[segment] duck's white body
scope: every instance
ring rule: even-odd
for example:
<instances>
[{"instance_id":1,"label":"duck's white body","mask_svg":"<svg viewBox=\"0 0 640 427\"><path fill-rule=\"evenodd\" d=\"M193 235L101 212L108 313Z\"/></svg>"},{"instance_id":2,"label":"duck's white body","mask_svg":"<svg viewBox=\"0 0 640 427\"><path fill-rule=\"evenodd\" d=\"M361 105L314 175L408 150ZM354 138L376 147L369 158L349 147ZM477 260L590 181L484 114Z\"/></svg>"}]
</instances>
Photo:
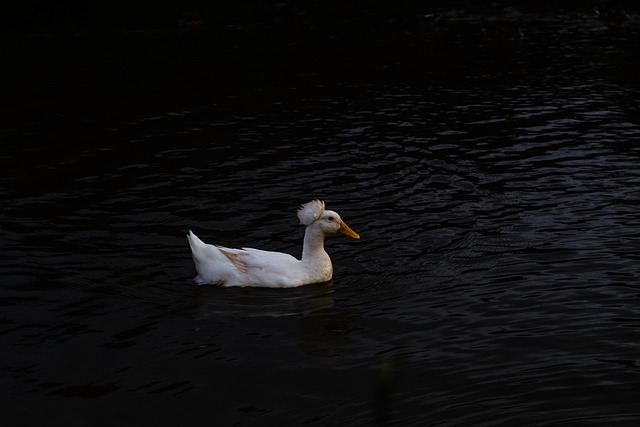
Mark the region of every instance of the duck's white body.
<instances>
[{"instance_id":1,"label":"duck's white body","mask_svg":"<svg viewBox=\"0 0 640 427\"><path fill-rule=\"evenodd\" d=\"M191 231L187 235L198 274L194 281L199 284L215 284L227 287L240 286L269 287L295 287L308 284L326 282L332 278L333 272L331 259L324 249L325 236L339 231L354 238L360 238L340 218L336 212L325 210L323 202L315 200L302 206L298 213L301 223L306 225L302 256L300 260L286 253L274 252L250 248L234 249L204 243Z\"/></svg>"}]
</instances>

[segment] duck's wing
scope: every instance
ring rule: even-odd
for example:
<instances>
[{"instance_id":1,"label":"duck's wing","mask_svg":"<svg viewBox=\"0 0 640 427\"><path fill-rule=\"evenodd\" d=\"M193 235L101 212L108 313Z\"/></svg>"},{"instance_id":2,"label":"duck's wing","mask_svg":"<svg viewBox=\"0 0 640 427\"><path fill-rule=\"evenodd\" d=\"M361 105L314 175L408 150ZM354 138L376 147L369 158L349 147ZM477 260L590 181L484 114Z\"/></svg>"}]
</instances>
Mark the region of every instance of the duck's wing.
<instances>
[{"instance_id":1,"label":"duck's wing","mask_svg":"<svg viewBox=\"0 0 640 427\"><path fill-rule=\"evenodd\" d=\"M243 250L234 249L218 246L216 248L231 264L236 269L239 274L247 274L249 270L249 265L246 258L247 252Z\"/></svg>"},{"instance_id":2,"label":"duck's wing","mask_svg":"<svg viewBox=\"0 0 640 427\"><path fill-rule=\"evenodd\" d=\"M290 255L285 253L268 251L251 248L243 248L240 250L234 250L238 258L238 262L246 264L246 277L251 286L278 287L291 287L300 285L303 275L301 268L301 261Z\"/></svg>"},{"instance_id":3,"label":"duck's wing","mask_svg":"<svg viewBox=\"0 0 640 427\"><path fill-rule=\"evenodd\" d=\"M301 261L290 255L285 253L267 251L251 248L234 249L221 246L207 244L203 242L191 231L188 236L196 268L198 275L195 280L198 284L219 284L225 286L291 287L303 285L304 275Z\"/></svg>"}]
</instances>

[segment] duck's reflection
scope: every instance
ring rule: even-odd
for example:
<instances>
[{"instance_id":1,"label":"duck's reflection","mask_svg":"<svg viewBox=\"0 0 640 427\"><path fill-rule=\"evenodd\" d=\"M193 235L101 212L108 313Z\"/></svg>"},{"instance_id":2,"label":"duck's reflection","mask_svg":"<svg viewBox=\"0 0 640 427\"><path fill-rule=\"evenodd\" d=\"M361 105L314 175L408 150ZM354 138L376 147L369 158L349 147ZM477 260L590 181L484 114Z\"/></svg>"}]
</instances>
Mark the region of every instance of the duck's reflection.
<instances>
[{"instance_id":1,"label":"duck's reflection","mask_svg":"<svg viewBox=\"0 0 640 427\"><path fill-rule=\"evenodd\" d=\"M349 309L336 309L333 296L334 290L332 282L289 289L252 288L223 288L211 286L202 286L197 288L197 300L196 318L200 320L211 318L231 318L248 319L296 317L298 328L298 346L303 353L316 357L328 357L335 353L337 345L346 339L350 332L354 330L353 321L358 316Z\"/></svg>"},{"instance_id":2,"label":"duck's reflection","mask_svg":"<svg viewBox=\"0 0 640 427\"><path fill-rule=\"evenodd\" d=\"M335 304L332 296L333 286L331 282L320 284L310 285L297 288L287 289L255 288L241 288L237 287L223 288L212 286L201 286L197 288L198 307L196 317L201 318L216 317L222 315L248 317L266 317L307 316L319 311L331 308Z\"/></svg>"}]
</instances>

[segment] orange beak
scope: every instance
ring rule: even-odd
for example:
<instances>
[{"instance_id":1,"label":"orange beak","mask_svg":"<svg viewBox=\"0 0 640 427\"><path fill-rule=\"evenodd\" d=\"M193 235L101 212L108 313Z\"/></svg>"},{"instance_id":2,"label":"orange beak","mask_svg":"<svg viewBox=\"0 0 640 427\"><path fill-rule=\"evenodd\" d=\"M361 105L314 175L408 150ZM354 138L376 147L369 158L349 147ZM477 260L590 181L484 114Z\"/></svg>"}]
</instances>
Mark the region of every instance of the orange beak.
<instances>
[{"instance_id":1,"label":"orange beak","mask_svg":"<svg viewBox=\"0 0 640 427\"><path fill-rule=\"evenodd\" d=\"M360 236L349 227L348 228L347 224L342 221L340 223L340 227L338 231L348 236L356 239L360 239Z\"/></svg>"}]
</instances>

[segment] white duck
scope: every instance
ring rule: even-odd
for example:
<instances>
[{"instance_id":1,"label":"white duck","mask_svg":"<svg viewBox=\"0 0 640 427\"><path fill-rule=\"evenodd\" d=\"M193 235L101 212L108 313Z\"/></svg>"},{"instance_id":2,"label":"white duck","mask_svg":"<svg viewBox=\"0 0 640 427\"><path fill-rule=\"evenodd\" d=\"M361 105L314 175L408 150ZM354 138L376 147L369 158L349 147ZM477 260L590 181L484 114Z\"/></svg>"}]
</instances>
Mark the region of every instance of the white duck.
<instances>
[{"instance_id":1,"label":"white duck","mask_svg":"<svg viewBox=\"0 0 640 427\"><path fill-rule=\"evenodd\" d=\"M360 236L348 227L336 212L325 209L324 201L314 200L301 206L297 213L300 223L307 226L305 232L302 255L300 260L288 254L248 248L234 249L203 243L191 230L187 235L198 274L194 280L199 284L218 284L226 287L243 286L285 288L329 281L332 277L333 271L331 259L324 249L324 242L326 235L338 232L359 240Z\"/></svg>"}]
</instances>

